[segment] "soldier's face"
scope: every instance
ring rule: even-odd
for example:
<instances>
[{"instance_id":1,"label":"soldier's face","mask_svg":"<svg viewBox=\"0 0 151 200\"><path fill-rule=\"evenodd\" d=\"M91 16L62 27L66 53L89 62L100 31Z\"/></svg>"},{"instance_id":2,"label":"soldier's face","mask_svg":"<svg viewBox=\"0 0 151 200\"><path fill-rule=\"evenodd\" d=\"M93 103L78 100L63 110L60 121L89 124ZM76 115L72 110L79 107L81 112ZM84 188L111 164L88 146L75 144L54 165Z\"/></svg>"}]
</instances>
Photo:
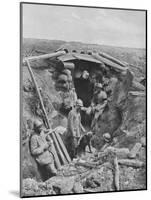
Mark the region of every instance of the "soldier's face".
<instances>
[{"instance_id":1,"label":"soldier's face","mask_svg":"<svg viewBox=\"0 0 151 200\"><path fill-rule=\"evenodd\" d=\"M81 110L81 106L77 105L77 111L80 111Z\"/></svg>"},{"instance_id":2,"label":"soldier's face","mask_svg":"<svg viewBox=\"0 0 151 200\"><path fill-rule=\"evenodd\" d=\"M100 89L102 88L98 88L98 86L95 90L96 93L102 90Z\"/></svg>"},{"instance_id":3,"label":"soldier's face","mask_svg":"<svg viewBox=\"0 0 151 200\"><path fill-rule=\"evenodd\" d=\"M38 132L40 135L40 133L43 129L43 127L41 126L39 127L38 128Z\"/></svg>"}]
</instances>

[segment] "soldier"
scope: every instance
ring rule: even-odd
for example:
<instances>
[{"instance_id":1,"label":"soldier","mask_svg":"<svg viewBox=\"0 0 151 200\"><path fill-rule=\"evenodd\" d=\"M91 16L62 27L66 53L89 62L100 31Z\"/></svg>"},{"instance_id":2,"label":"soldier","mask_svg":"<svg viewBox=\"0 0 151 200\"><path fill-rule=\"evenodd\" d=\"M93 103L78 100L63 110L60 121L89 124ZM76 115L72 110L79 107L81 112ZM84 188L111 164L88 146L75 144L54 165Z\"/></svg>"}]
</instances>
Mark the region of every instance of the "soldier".
<instances>
[{"instance_id":1,"label":"soldier","mask_svg":"<svg viewBox=\"0 0 151 200\"><path fill-rule=\"evenodd\" d=\"M74 87L68 91L65 92L61 91L60 90L59 94L62 100L62 106L61 108L62 112L67 113L69 113L70 110L74 108L72 107L74 107L77 100L77 95Z\"/></svg>"},{"instance_id":2,"label":"soldier","mask_svg":"<svg viewBox=\"0 0 151 200\"><path fill-rule=\"evenodd\" d=\"M89 79L89 72L86 70L84 70L82 74L82 77L80 77L86 80Z\"/></svg>"},{"instance_id":3,"label":"soldier","mask_svg":"<svg viewBox=\"0 0 151 200\"><path fill-rule=\"evenodd\" d=\"M101 151L104 151L107 147L111 145L112 138L111 137L110 133L104 133L103 136L103 144L101 148Z\"/></svg>"},{"instance_id":4,"label":"soldier","mask_svg":"<svg viewBox=\"0 0 151 200\"><path fill-rule=\"evenodd\" d=\"M103 91L103 87L101 83L97 83L95 87L94 95L92 100L91 107L91 111L93 114L93 118L91 126L91 127L95 132L94 128L98 119L103 112L107 104L107 95L105 91Z\"/></svg>"},{"instance_id":5,"label":"soldier","mask_svg":"<svg viewBox=\"0 0 151 200\"><path fill-rule=\"evenodd\" d=\"M41 122L38 120L34 122L34 133L31 137L30 141L30 145L31 153L34 157L36 161L39 165L40 167L44 167L48 173L48 176L55 176L57 173L57 171L54 164L54 160L52 152L50 151L51 147L51 146L53 142L50 138L51 137L45 134L42 126L43 126L42 122Z\"/></svg>"},{"instance_id":6,"label":"soldier","mask_svg":"<svg viewBox=\"0 0 151 200\"><path fill-rule=\"evenodd\" d=\"M78 142L80 138L81 134L81 132L85 132L85 130L81 123L81 118L80 111L82 106L83 108L83 103L79 98L76 102L75 108L70 111L68 116L68 120L67 135L67 144L69 153L72 159L76 157L77 151Z\"/></svg>"},{"instance_id":7,"label":"soldier","mask_svg":"<svg viewBox=\"0 0 151 200\"><path fill-rule=\"evenodd\" d=\"M104 82L104 84L105 90L108 95L108 101L112 101L113 100L113 96L115 92L116 87L118 83L118 79L115 77L111 77L110 80L109 78L107 83Z\"/></svg>"},{"instance_id":8,"label":"soldier","mask_svg":"<svg viewBox=\"0 0 151 200\"><path fill-rule=\"evenodd\" d=\"M71 105L72 109L73 109L76 103L77 99L77 95L74 87L70 90L69 94L70 94Z\"/></svg>"}]
</instances>

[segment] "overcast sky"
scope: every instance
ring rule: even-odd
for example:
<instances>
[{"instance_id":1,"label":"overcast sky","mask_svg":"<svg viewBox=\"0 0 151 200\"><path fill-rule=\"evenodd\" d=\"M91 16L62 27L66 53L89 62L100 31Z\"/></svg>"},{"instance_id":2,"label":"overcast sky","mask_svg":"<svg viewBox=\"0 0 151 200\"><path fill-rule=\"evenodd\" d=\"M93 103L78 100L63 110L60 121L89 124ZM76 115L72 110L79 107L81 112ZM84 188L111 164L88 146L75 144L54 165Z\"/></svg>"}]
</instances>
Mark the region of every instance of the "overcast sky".
<instances>
[{"instance_id":1,"label":"overcast sky","mask_svg":"<svg viewBox=\"0 0 151 200\"><path fill-rule=\"evenodd\" d=\"M23 4L23 37L28 38L51 39L69 41L78 41L86 43L101 44L119 46L123 46L141 48L145 47L145 11L135 11L119 10L88 8L76 7L54 6L41 5L29 4Z\"/></svg>"}]
</instances>

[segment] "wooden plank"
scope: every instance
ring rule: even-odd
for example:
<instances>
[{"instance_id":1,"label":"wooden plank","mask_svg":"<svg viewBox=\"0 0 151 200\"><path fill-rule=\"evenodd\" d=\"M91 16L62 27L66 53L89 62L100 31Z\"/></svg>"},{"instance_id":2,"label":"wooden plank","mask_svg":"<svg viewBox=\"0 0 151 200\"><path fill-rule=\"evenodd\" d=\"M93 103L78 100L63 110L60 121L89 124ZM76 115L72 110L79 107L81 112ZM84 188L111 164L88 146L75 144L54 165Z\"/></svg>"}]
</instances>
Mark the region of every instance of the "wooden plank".
<instances>
[{"instance_id":1,"label":"wooden plank","mask_svg":"<svg viewBox=\"0 0 151 200\"><path fill-rule=\"evenodd\" d=\"M54 144L52 144L51 147L52 154L54 155L54 159L55 163L57 169L60 169L61 168L61 164L56 151Z\"/></svg>"},{"instance_id":2,"label":"wooden plank","mask_svg":"<svg viewBox=\"0 0 151 200\"><path fill-rule=\"evenodd\" d=\"M66 158L69 163L71 162L71 159L64 144L59 134L60 133L55 133L57 139L59 143L64 154Z\"/></svg>"},{"instance_id":3,"label":"wooden plank","mask_svg":"<svg viewBox=\"0 0 151 200\"><path fill-rule=\"evenodd\" d=\"M79 60L82 60L91 62L98 63L98 64L103 63L101 61L97 59L90 55L82 54L81 54L76 53L72 55Z\"/></svg>"},{"instance_id":4,"label":"wooden plank","mask_svg":"<svg viewBox=\"0 0 151 200\"><path fill-rule=\"evenodd\" d=\"M54 143L52 143L49 150L50 150L50 153L51 151L54 157L55 164L57 169L60 169L61 168L61 164L58 156L55 148ZM49 141L53 140L54 141L51 135L51 132L49 132L44 134L47 134L47 140Z\"/></svg>"},{"instance_id":5,"label":"wooden plank","mask_svg":"<svg viewBox=\"0 0 151 200\"><path fill-rule=\"evenodd\" d=\"M113 57L105 53L101 52L99 52L99 55L114 62L117 64L122 65L120 66L125 67L129 64L127 62L127 65L121 61L116 58Z\"/></svg>"},{"instance_id":6,"label":"wooden plank","mask_svg":"<svg viewBox=\"0 0 151 200\"><path fill-rule=\"evenodd\" d=\"M65 51L59 51L57 52L51 53L37 56L33 56L26 58L23 59L23 62L27 62L27 60L30 61L42 59L46 59L56 57L63 55L67 54L66 53Z\"/></svg>"},{"instance_id":7,"label":"wooden plank","mask_svg":"<svg viewBox=\"0 0 151 200\"><path fill-rule=\"evenodd\" d=\"M132 88L133 87L140 91L144 91L145 90L145 86L138 82L133 80L132 84Z\"/></svg>"},{"instance_id":8,"label":"wooden plank","mask_svg":"<svg viewBox=\"0 0 151 200\"><path fill-rule=\"evenodd\" d=\"M117 157L117 155L114 159L113 164L114 162L114 171L115 169L114 174L114 182L116 190L119 191L120 190L119 181L120 172L119 171L119 167Z\"/></svg>"},{"instance_id":9,"label":"wooden plank","mask_svg":"<svg viewBox=\"0 0 151 200\"><path fill-rule=\"evenodd\" d=\"M138 154L142 146L142 144L140 143L136 143L131 150L129 156L127 157L131 158L135 158L137 154Z\"/></svg>"},{"instance_id":10,"label":"wooden plank","mask_svg":"<svg viewBox=\"0 0 151 200\"><path fill-rule=\"evenodd\" d=\"M67 161L62 152L58 142L57 140L54 132L51 133L51 134L54 142L58 151L59 154L63 163L63 164L67 164Z\"/></svg>"},{"instance_id":11,"label":"wooden plank","mask_svg":"<svg viewBox=\"0 0 151 200\"><path fill-rule=\"evenodd\" d=\"M119 159L118 162L120 165L124 165L134 167L138 168L136 167L140 168L138 167L143 167L144 165L144 163L142 161L130 159Z\"/></svg>"},{"instance_id":12,"label":"wooden plank","mask_svg":"<svg viewBox=\"0 0 151 200\"><path fill-rule=\"evenodd\" d=\"M40 102L41 108L43 112L46 119L47 127L48 128L50 128L49 123L48 117L44 106L41 94L39 89L35 78L32 70L30 66L29 60L26 60L28 69L34 84L36 89L36 91L38 95Z\"/></svg>"},{"instance_id":13,"label":"wooden plank","mask_svg":"<svg viewBox=\"0 0 151 200\"><path fill-rule=\"evenodd\" d=\"M126 67L122 67L121 65L117 64L110 60L103 57L96 53L94 54L93 52L92 56L96 59L111 67L115 69L115 70L122 71L124 71L129 68Z\"/></svg>"},{"instance_id":14,"label":"wooden plank","mask_svg":"<svg viewBox=\"0 0 151 200\"><path fill-rule=\"evenodd\" d=\"M139 96L143 97L147 95L146 94L145 92L134 91L130 91L127 93L133 96Z\"/></svg>"}]
</instances>

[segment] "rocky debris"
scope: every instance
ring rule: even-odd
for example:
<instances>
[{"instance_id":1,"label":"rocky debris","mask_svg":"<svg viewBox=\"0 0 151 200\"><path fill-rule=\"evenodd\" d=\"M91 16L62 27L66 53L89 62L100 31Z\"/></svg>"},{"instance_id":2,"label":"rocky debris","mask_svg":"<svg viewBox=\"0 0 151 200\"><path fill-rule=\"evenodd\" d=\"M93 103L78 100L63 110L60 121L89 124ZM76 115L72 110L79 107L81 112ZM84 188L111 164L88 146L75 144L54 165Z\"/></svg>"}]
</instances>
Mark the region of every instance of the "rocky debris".
<instances>
[{"instance_id":1,"label":"rocky debris","mask_svg":"<svg viewBox=\"0 0 151 200\"><path fill-rule=\"evenodd\" d=\"M145 168L142 169L142 168L135 169L135 168L123 166L124 167L120 167L120 189L123 190L128 190L145 189L146 187L146 175Z\"/></svg>"},{"instance_id":2,"label":"rocky debris","mask_svg":"<svg viewBox=\"0 0 151 200\"><path fill-rule=\"evenodd\" d=\"M72 193L72 190L74 186L74 177L70 176L72 177L55 176L57 177L53 177L46 181L46 183L47 187L52 188L58 193L56 194L68 194Z\"/></svg>"},{"instance_id":3,"label":"rocky debris","mask_svg":"<svg viewBox=\"0 0 151 200\"><path fill-rule=\"evenodd\" d=\"M73 190L72 188L73 193L83 193L84 192L82 184L79 182L75 182L73 186Z\"/></svg>"},{"instance_id":4,"label":"rocky debris","mask_svg":"<svg viewBox=\"0 0 151 200\"><path fill-rule=\"evenodd\" d=\"M22 195L26 196L47 195L62 194L83 193L108 191L136 189L145 189L146 185L145 184L145 166L143 161L134 159L128 159L129 150L125 148L121 148L121 149L113 147L109 147L103 151L105 152L100 152L92 154L87 154L81 159L76 159L69 164L62 166L60 170L58 171L57 176L51 178L44 182L38 182L33 179L27 178L23 180L23 187Z\"/></svg>"},{"instance_id":5,"label":"rocky debris","mask_svg":"<svg viewBox=\"0 0 151 200\"><path fill-rule=\"evenodd\" d=\"M32 196L47 195L51 195L56 194L52 188L48 188L46 183L44 182L38 182L33 179L27 178L28 179L24 179L22 185L22 196Z\"/></svg>"}]
</instances>

